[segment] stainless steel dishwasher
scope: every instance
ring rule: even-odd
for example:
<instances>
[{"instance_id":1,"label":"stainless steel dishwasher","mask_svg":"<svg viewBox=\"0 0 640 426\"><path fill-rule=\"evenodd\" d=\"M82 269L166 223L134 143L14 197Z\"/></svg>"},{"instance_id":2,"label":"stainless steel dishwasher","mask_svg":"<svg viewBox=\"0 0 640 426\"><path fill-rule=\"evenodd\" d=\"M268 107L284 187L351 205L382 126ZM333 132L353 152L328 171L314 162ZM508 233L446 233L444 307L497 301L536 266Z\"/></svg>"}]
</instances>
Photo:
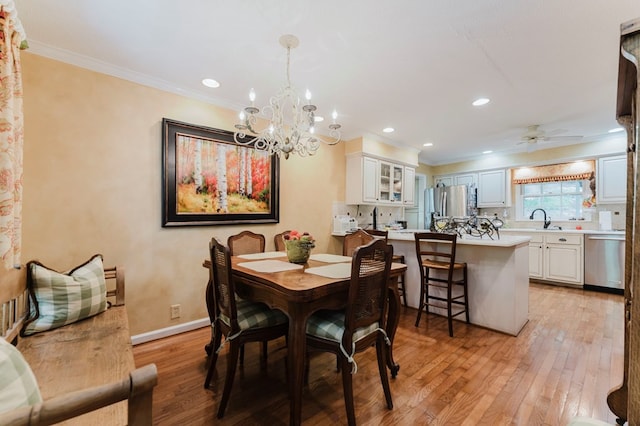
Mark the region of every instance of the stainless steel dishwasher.
<instances>
[{"instance_id":1,"label":"stainless steel dishwasher","mask_svg":"<svg viewBox=\"0 0 640 426\"><path fill-rule=\"evenodd\" d=\"M624 290L624 262L625 240L624 235L616 234L585 234L585 289L590 289L622 294Z\"/></svg>"}]
</instances>

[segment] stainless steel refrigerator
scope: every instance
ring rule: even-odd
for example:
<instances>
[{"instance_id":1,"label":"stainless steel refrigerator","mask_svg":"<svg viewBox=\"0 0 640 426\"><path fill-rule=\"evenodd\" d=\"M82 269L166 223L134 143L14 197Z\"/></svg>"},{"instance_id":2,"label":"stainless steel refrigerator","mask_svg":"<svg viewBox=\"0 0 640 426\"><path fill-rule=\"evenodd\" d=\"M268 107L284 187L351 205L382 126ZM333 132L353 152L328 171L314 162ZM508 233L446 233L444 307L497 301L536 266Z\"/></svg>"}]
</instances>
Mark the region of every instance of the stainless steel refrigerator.
<instances>
[{"instance_id":1,"label":"stainless steel refrigerator","mask_svg":"<svg viewBox=\"0 0 640 426\"><path fill-rule=\"evenodd\" d=\"M425 229L431 229L431 222L434 216L461 217L468 217L477 214L476 203L476 191L475 186L461 185L448 186L441 185L425 189L425 216L424 221Z\"/></svg>"}]
</instances>

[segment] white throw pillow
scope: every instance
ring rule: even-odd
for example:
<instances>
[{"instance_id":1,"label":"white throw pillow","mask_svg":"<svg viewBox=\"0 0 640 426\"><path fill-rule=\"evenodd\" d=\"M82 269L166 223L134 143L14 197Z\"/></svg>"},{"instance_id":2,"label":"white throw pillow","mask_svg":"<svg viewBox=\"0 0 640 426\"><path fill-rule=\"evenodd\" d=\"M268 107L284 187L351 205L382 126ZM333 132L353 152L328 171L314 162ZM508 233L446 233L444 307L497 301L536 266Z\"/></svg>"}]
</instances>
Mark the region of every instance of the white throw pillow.
<instances>
[{"instance_id":1,"label":"white throw pillow","mask_svg":"<svg viewBox=\"0 0 640 426\"><path fill-rule=\"evenodd\" d=\"M98 254L93 256L90 260L66 273L61 273L47 267L36 261L32 261L27 264L27 284L30 295L30 315L21 332L21 336L27 336L32 334L57 328L103 312L107 308L106 289L102 256Z\"/></svg>"},{"instance_id":2,"label":"white throw pillow","mask_svg":"<svg viewBox=\"0 0 640 426\"><path fill-rule=\"evenodd\" d=\"M18 349L0 337L0 412L7 411L24 406L34 405L43 401L38 387L36 379L30 367Z\"/></svg>"}]
</instances>

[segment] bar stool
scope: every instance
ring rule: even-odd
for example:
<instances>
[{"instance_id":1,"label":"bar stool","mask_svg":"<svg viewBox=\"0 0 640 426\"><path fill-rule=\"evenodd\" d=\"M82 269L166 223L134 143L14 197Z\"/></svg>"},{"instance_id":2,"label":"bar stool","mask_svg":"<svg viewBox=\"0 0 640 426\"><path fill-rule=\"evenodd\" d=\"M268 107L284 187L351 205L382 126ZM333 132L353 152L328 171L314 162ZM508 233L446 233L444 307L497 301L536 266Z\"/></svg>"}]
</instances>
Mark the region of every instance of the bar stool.
<instances>
[{"instance_id":1,"label":"bar stool","mask_svg":"<svg viewBox=\"0 0 640 426\"><path fill-rule=\"evenodd\" d=\"M407 300L405 286L405 275L404 271L398 280L398 290L402 298L403 304L406 308L407 304ZM366 232L371 235L379 237L384 238L385 242L388 242L388 231L384 230L367 230ZM394 254L391 262L405 264L405 259L404 255Z\"/></svg>"},{"instance_id":2,"label":"bar stool","mask_svg":"<svg viewBox=\"0 0 640 426\"><path fill-rule=\"evenodd\" d=\"M446 309L450 337L453 337L453 318L464 313L466 322L469 323L469 311L467 291L467 263L455 261L457 234L435 233L416 233L415 238L417 259L420 266L421 286L420 303L415 326L418 327L423 309L429 314L429 306ZM454 271L461 271L462 279L454 279ZM429 287L434 287L441 290L435 294L430 294ZM440 275L435 277L430 275L431 270L440 271ZM457 306L457 310L453 313L452 306ZM454 296L454 289L461 289L461 293L457 290ZM441 294L446 291L446 297Z\"/></svg>"}]
</instances>

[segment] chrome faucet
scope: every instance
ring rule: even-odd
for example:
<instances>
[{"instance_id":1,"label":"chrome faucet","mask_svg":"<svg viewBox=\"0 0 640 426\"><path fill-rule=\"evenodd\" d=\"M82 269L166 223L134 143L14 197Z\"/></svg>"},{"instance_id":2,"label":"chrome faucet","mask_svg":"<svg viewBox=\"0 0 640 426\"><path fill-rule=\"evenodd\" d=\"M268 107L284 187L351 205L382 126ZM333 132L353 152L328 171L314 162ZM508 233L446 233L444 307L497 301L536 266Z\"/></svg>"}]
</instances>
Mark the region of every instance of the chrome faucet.
<instances>
[{"instance_id":1,"label":"chrome faucet","mask_svg":"<svg viewBox=\"0 0 640 426\"><path fill-rule=\"evenodd\" d=\"M529 218L531 219L529 220L533 220L534 216L534 213L537 211L542 211L544 215L544 229L546 229L550 226L551 220L550 222L550 216L548 221L547 219L547 215L545 210L541 208L537 208L533 210Z\"/></svg>"}]
</instances>

